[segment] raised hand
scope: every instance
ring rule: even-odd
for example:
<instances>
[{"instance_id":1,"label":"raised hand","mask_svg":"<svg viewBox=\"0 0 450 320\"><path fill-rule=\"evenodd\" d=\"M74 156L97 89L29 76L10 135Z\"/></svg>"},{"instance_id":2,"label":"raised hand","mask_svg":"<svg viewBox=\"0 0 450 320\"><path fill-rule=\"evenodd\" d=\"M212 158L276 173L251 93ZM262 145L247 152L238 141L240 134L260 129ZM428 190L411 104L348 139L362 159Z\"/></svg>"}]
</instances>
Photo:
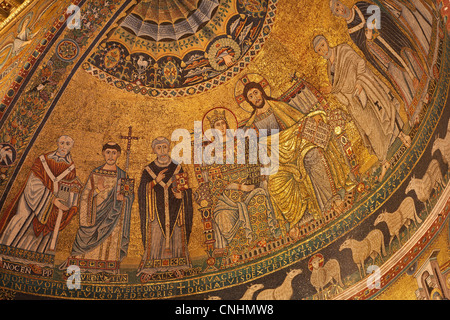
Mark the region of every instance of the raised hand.
<instances>
[{"instance_id":1,"label":"raised hand","mask_svg":"<svg viewBox=\"0 0 450 320\"><path fill-rule=\"evenodd\" d=\"M156 178L156 182L158 183L162 181L166 176L165 173L166 173L168 169L165 169L161 171Z\"/></svg>"}]
</instances>

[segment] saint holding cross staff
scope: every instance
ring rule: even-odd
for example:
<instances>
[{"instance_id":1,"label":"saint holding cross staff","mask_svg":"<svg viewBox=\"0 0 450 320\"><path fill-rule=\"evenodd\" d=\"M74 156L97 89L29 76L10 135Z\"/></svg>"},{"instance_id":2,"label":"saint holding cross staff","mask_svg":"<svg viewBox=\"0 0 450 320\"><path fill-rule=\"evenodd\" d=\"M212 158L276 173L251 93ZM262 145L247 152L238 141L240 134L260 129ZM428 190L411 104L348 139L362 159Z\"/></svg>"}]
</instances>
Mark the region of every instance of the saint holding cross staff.
<instances>
[{"instance_id":1,"label":"saint holding cross staff","mask_svg":"<svg viewBox=\"0 0 450 320\"><path fill-rule=\"evenodd\" d=\"M130 125L128 136L121 136L120 138L123 140L127 140L127 152L126 159L125 172L128 172L131 153L131 144L133 140L139 140L139 137L136 137L132 136L132 128ZM127 179L121 179L120 189L120 193L124 195L130 195L134 193L134 179L125 178Z\"/></svg>"},{"instance_id":2,"label":"saint holding cross staff","mask_svg":"<svg viewBox=\"0 0 450 320\"><path fill-rule=\"evenodd\" d=\"M139 138L131 136L133 128L129 127L129 136L120 138L128 140L125 171L117 166L117 161L121 153L121 148L117 143L111 142L107 143L103 146L102 153L104 157L105 163L92 171L82 192L79 209L80 215L80 225L72 249L72 255L61 268L65 268L69 265L78 265L81 270L95 273L102 272L115 274L119 273L120 262L126 257L130 238L131 209L134 199L134 180L129 178L126 172L128 170L131 151L131 142Z\"/></svg>"}]
</instances>

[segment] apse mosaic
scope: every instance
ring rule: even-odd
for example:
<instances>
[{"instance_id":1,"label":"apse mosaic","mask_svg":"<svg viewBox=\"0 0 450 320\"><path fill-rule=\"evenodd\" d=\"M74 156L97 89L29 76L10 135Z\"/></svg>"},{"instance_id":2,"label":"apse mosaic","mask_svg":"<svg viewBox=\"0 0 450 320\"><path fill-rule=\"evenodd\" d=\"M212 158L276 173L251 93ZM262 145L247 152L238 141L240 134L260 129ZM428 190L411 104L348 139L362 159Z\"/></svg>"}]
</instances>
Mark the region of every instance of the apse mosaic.
<instances>
[{"instance_id":1,"label":"apse mosaic","mask_svg":"<svg viewBox=\"0 0 450 320\"><path fill-rule=\"evenodd\" d=\"M235 0L86 0L64 1L38 0L26 5L0 32L0 299L52 298L101 300L156 299L220 300L443 299L450 298L449 216L450 107L448 103L450 51L448 1L420 0L347 1Z\"/></svg>"},{"instance_id":2,"label":"apse mosaic","mask_svg":"<svg viewBox=\"0 0 450 320\"><path fill-rule=\"evenodd\" d=\"M116 29L110 31L110 36L100 44L96 52L92 54L84 67L86 71L118 88L153 97L163 96L174 97L204 92L228 80L245 68L261 49L271 30L275 16L277 1L241 1L236 3L232 1L197 1L187 2L170 0L165 3L152 4L152 1L141 1L123 20Z\"/></svg>"}]
</instances>

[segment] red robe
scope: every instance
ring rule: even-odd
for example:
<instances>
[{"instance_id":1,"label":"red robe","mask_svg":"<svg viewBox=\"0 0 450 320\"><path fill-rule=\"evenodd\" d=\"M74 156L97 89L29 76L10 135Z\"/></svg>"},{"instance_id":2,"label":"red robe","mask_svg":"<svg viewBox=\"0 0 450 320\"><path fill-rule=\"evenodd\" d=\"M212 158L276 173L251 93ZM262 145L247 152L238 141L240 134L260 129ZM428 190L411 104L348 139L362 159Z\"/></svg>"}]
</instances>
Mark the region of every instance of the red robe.
<instances>
[{"instance_id":1,"label":"red robe","mask_svg":"<svg viewBox=\"0 0 450 320\"><path fill-rule=\"evenodd\" d=\"M52 205L48 219L45 223L41 223L37 217L34 217L33 222L33 228L36 236L39 236L43 232L44 236L54 231L55 226L58 214L58 209L56 206ZM25 188L25 184L11 204L0 218L0 233L1 235L13 216L17 213L17 206L20 198L23 194ZM53 191L53 182L47 174L39 157L33 163L30 174L33 173L44 185L49 190ZM55 177L57 177L73 164L72 160L70 164L64 161L58 162L48 157L55 152L52 152L44 155L49 168ZM67 211L64 211L59 231L63 230L68 225L72 218L77 213L78 208L74 206ZM65 176L63 180L72 180L76 178L76 170L74 169Z\"/></svg>"}]
</instances>

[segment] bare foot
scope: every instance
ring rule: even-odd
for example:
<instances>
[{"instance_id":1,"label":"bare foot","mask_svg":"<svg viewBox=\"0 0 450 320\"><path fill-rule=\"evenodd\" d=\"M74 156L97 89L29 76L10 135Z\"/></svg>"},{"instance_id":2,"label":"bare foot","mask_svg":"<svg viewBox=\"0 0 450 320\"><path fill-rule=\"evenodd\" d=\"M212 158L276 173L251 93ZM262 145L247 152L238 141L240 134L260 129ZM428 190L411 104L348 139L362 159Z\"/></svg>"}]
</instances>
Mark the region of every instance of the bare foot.
<instances>
[{"instance_id":1,"label":"bare foot","mask_svg":"<svg viewBox=\"0 0 450 320\"><path fill-rule=\"evenodd\" d=\"M390 167L390 163L387 161L383 164L381 174L379 178L379 182L382 182L387 172Z\"/></svg>"}]
</instances>

